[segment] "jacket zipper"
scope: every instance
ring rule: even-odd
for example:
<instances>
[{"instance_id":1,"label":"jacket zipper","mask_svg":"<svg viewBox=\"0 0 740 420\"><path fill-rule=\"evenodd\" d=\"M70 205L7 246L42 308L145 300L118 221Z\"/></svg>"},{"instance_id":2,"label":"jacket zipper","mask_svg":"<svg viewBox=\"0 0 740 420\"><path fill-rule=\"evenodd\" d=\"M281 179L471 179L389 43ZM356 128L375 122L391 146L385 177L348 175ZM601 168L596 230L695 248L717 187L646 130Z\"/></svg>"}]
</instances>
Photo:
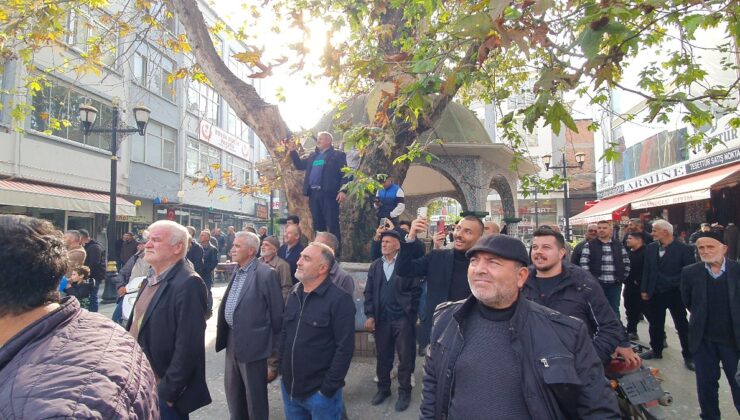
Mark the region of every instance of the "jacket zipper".
<instances>
[{"instance_id":1,"label":"jacket zipper","mask_svg":"<svg viewBox=\"0 0 740 420\"><path fill-rule=\"evenodd\" d=\"M291 349L291 371L292 377L291 384L290 397L291 401L293 400L294 384L295 384L294 359L295 347L302 318L302 314L305 307L305 303L308 297L308 293L304 297L303 301L299 301L301 309L300 310L299 317L294 338Z\"/></svg>"}]
</instances>

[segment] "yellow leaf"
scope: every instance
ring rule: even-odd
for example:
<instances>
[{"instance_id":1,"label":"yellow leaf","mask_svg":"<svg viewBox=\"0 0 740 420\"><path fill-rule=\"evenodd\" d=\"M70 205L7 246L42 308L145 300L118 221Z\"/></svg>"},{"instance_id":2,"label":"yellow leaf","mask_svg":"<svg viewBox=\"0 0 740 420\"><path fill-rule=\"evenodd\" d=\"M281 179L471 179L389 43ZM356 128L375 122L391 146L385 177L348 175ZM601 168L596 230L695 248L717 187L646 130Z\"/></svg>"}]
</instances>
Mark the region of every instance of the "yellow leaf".
<instances>
[{"instance_id":1,"label":"yellow leaf","mask_svg":"<svg viewBox=\"0 0 740 420\"><path fill-rule=\"evenodd\" d=\"M246 64L252 65L260 61L261 55L259 51L252 52L248 52L243 52L237 53L233 55L236 60Z\"/></svg>"},{"instance_id":2,"label":"yellow leaf","mask_svg":"<svg viewBox=\"0 0 740 420\"><path fill-rule=\"evenodd\" d=\"M210 167L215 170L216 170L220 169L221 165L218 163L213 163L215 164L211 164Z\"/></svg>"},{"instance_id":3,"label":"yellow leaf","mask_svg":"<svg viewBox=\"0 0 740 420\"><path fill-rule=\"evenodd\" d=\"M224 202L227 202L228 201L228 197L224 195L222 195L218 197L218 199Z\"/></svg>"}]
</instances>

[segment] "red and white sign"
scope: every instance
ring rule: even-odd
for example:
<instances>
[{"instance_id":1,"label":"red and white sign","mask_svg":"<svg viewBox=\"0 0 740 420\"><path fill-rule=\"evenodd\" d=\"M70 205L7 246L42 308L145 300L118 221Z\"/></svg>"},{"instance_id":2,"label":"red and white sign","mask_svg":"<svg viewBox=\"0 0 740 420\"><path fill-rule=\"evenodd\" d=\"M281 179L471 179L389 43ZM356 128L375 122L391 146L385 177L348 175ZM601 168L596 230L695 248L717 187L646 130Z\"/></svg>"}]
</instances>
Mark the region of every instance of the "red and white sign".
<instances>
[{"instance_id":1,"label":"red and white sign","mask_svg":"<svg viewBox=\"0 0 740 420\"><path fill-rule=\"evenodd\" d=\"M199 127L199 139L208 143L220 149L237 156L246 160L251 160L251 147L247 142L215 126L209 122L201 119Z\"/></svg>"}]
</instances>

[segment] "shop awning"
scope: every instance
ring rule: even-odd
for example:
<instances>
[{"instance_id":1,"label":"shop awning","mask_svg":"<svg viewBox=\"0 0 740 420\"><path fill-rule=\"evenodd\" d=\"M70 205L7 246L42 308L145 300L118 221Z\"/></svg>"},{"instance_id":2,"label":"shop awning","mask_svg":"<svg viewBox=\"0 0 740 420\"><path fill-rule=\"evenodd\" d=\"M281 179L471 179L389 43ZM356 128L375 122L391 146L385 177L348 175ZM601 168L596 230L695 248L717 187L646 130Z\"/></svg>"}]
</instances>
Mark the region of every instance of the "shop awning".
<instances>
[{"instance_id":1,"label":"shop awning","mask_svg":"<svg viewBox=\"0 0 740 420\"><path fill-rule=\"evenodd\" d=\"M734 179L740 180L740 163L697 175L668 182L659 186L648 195L632 202L632 209L640 209L678 204L688 202L709 199L712 187Z\"/></svg>"},{"instance_id":2,"label":"shop awning","mask_svg":"<svg viewBox=\"0 0 740 420\"><path fill-rule=\"evenodd\" d=\"M109 196L105 194L83 191L60 187L50 186L12 180L0 180L0 204L71 211L87 212L103 214L109 214ZM130 202L118 196L116 210L118 215L136 216L136 207Z\"/></svg>"},{"instance_id":3,"label":"shop awning","mask_svg":"<svg viewBox=\"0 0 740 420\"><path fill-rule=\"evenodd\" d=\"M583 225L591 223L595 223L602 220L612 220L612 214L615 212L620 212L630 205L635 200L641 198L653 191L656 187L648 188L613 197L606 198L599 201L583 212L570 218L570 225Z\"/></svg>"}]
</instances>

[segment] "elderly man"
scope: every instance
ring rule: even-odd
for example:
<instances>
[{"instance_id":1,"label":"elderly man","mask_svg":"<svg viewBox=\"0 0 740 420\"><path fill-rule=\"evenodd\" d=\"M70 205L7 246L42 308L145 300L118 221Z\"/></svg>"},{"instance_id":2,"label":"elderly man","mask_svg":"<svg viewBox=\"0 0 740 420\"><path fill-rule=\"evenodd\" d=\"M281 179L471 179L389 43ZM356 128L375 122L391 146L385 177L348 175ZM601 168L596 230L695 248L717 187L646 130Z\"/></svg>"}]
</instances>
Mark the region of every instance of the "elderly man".
<instances>
[{"instance_id":1,"label":"elderly man","mask_svg":"<svg viewBox=\"0 0 740 420\"><path fill-rule=\"evenodd\" d=\"M487 220L483 222L484 226L484 233L485 235L494 234L498 234L500 233L500 229L499 225L495 222L493 221Z\"/></svg>"},{"instance_id":2,"label":"elderly man","mask_svg":"<svg viewBox=\"0 0 740 420\"><path fill-rule=\"evenodd\" d=\"M207 304L207 292L204 282L186 263L185 258L189 241L188 231L182 226L172 221L163 220L153 223L149 228L149 239L145 246L144 260L151 265L152 274L143 282L127 326L128 330L141 346L150 362L158 379L159 404L163 419L187 419L190 413L210 403L211 399L206 382L204 346Z\"/></svg>"},{"instance_id":3,"label":"elderly man","mask_svg":"<svg viewBox=\"0 0 740 420\"><path fill-rule=\"evenodd\" d=\"M726 257L727 248L721 235L715 232L703 232L694 239L701 261L683 269L681 276L681 293L684 303L692 315L688 333L689 349L694 356L697 390L702 419L721 419L718 400L718 393L721 363L730 387L736 411L740 414L740 386L735 380L740 353L740 264Z\"/></svg>"},{"instance_id":4,"label":"elderly man","mask_svg":"<svg viewBox=\"0 0 740 420\"><path fill-rule=\"evenodd\" d=\"M260 261L268 265L277 271L277 280L280 287L284 302L286 300L293 286L292 277L289 264L277 255L277 252L280 246L277 238L273 236L269 236L262 240Z\"/></svg>"},{"instance_id":5,"label":"elderly man","mask_svg":"<svg viewBox=\"0 0 740 420\"><path fill-rule=\"evenodd\" d=\"M60 233L47 221L24 216L0 215L0 293L0 418L7 420L65 418L105 418L148 419L159 418L155 376L141 349L130 336L101 315L81 310L78 302L73 296L60 300L57 288L68 267L67 254Z\"/></svg>"},{"instance_id":6,"label":"elderly man","mask_svg":"<svg viewBox=\"0 0 740 420\"><path fill-rule=\"evenodd\" d=\"M212 316L213 299L212 294L212 288L214 276L214 271L218 264L218 251L216 247L211 244L211 233L207 230L201 230L199 237L199 241L203 251L203 263L202 270L198 273L204 281L208 290L207 311L207 319Z\"/></svg>"},{"instance_id":7,"label":"elderly man","mask_svg":"<svg viewBox=\"0 0 740 420\"><path fill-rule=\"evenodd\" d=\"M583 322L521 298L519 292L529 276L527 250L519 240L505 235L486 235L466 252L470 260L468 279L473 296L461 302L450 302L439 307L436 312L432 340L424 367L421 419L562 419L569 418L592 419L621 419L615 395L604 378L603 369Z\"/></svg>"},{"instance_id":8,"label":"elderly man","mask_svg":"<svg viewBox=\"0 0 740 420\"><path fill-rule=\"evenodd\" d=\"M297 262L304 247L300 242L300 236L301 234L298 225L294 224L289 224L285 226L283 238L284 243L278 250L278 256L287 262L290 266L293 284L296 284L298 280L295 275L297 266Z\"/></svg>"},{"instance_id":9,"label":"elderly man","mask_svg":"<svg viewBox=\"0 0 740 420\"><path fill-rule=\"evenodd\" d=\"M67 274L65 275L69 278L72 270L83 265L86 258L86 252L81 243L81 236L79 231L75 230L69 230L64 235L64 241L67 249L67 253L69 261Z\"/></svg>"},{"instance_id":10,"label":"elderly man","mask_svg":"<svg viewBox=\"0 0 740 420\"><path fill-rule=\"evenodd\" d=\"M694 370L694 365L688 343L688 325L686 309L681 299L680 286L682 268L695 263L694 255L692 247L674 239L673 232L673 226L665 220L656 220L652 226L652 237L656 241L646 246L641 287L641 298L646 301L645 308L649 324L650 345L652 350L642 355L644 359L662 358L662 351L664 347L666 310L670 311L681 344L684 363L687 369Z\"/></svg>"},{"instance_id":11,"label":"elderly man","mask_svg":"<svg viewBox=\"0 0 740 420\"><path fill-rule=\"evenodd\" d=\"M352 297L332 283L327 276L335 262L332 250L324 244L311 243L302 251L296 274L300 283L290 292L284 313L280 351L280 369L285 418L289 420L313 418L318 419L338 419L342 411L342 391L354 350L354 329L355 307Z\"/></svg>"},{"instance_id":12,"label":"elderly man","mask_svg":"<svg viewBox=\"0 0 740 420\"><path fill-rule=\"evenodd\" d=\"M316 141L316 149L306 159L301 159L296 150L296 142L286 141L285 145L288 150L293 163L296 169L305 171L303 191L305 196L309 197L309 205L312 216L314 231L328 231L341 239L339 223L339 206L346 198L345 192L341 190L350 179L343 174L342 169L347 166L346 154L332 146L333 138L329 132L319 132ZM341 243L337 250L341 249Z\"/></svg>"},{"instance_id":13,"label":"elderly man","mask_svg":"<svg viewBox=\"0 0 740 420\"><path fill-rule=\"evenodd\" d=\"M256 259L256 254L260 244L259 237L253 233L244 231L235 233L231 251L232 261L236 262L239 266L227 288L219 309L216 345L216 352L226 349L226 355L224 381L228 407L232 419L267 419L269 414L267 383L277 377L277 370L272 366L268 372L268 358L276 359L278 342L282 321L283 301L277 279L277 272Z\"/></svg>"},{"instance_id":14,"label":"elderly man","mask_svg":"<svg viewBox=\"0 0 740 420\"><path fill-rule=\"evenodd\" d=\"M339 262L335 263L330 271L329 276L330 280L341 289L347 292L350 296L354 296L354 291L355 287L354 280L346 271L341 268ZM328 246L336 253L339 242L338 238L329 232L318 232L315 238L315 242L321 243Z\"/></svg>"},{"instance_id":15,"label":"elderly man","mask_svg":"<svg viewBox=\"0 0 740 420\"><path fill-rule=\"evenodd\" d=\"M580 260L582 253L583 248L585 244L596 239L597 237L597 223L591 223L587 225L585 238L574 247L572 252L570 261L575 265L580 265Z\"/></svg>"},{"instance_id":16,"label":"elderly man","mask_svg":"<svg viewBox=\"0 0 740 420\"><path fill-rule=\"evenodd\" d=\"M378 379L378 390L372 401L372 405L379 405L391 395L391 371L394 359L394 353L398 353L399 364L398 369L399 393L395 408L397 412L405 411L409 406L412 388L411 379L415 365L415 327L420 290L417 279L398 276L395 269L397 256L400 249L401 236L396 230L389 230L381 233L381 247L382 257L374 261L368 270L368 277L364 292L364 310L367 317L365 324L366 330L374 333L377 351L376 356L376 371Z\"/></svg>"}]
</instances>

